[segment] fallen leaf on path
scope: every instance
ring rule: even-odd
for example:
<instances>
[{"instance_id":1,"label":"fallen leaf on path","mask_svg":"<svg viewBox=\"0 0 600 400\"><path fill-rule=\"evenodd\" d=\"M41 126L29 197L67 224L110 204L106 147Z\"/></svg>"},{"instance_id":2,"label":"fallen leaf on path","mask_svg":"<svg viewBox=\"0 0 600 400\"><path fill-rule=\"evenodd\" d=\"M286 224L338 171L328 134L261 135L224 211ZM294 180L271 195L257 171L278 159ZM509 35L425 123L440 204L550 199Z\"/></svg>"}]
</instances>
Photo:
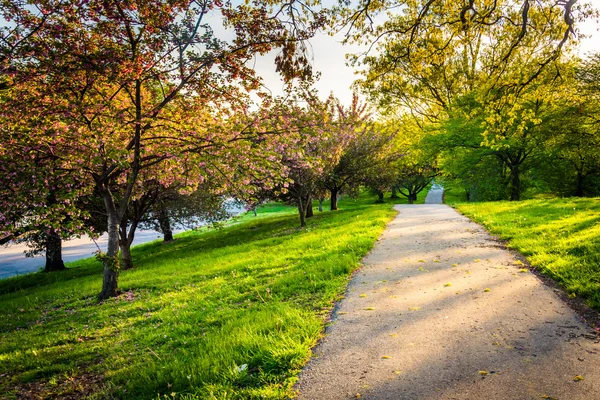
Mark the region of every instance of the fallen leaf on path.
<instances>
[{"instance_id":1,"label":"fallen leaf on path","mask_svg":"<svg viewBox=\"0 0 600 400\"><path fill-rule=\"evenodd\" d=\"M453 267L458 267L458 264L457 263L453 263L452 266Z\"/></svg>"},{"instance_id":2,"label":"fallen leaf on path","mask_svg":"<svg viewBox=\"0 0 600 400\"><path fill-rule=\"evenodd\" d=\"M484 370L480 370L479 373L481 376L484 376L488 375L488 372Z\"/></svg>"},{"instance_id":3,"label":"fallen leaf on path","mask_svg":"<svg viewBox=\"0 0 600 400\"><path fill-rule=\"evenodd\" d=\"M368 311L372 310L376 310L375 309L374 307L368 307L366 308L364 309L366 310L370 310Z\"/></svg>"},{"instance_id":4,"label":"fallen leaf on path","mask_svg":"<svg viewBox=\"0 0 600 400\"><path fill-rule=\"evenodd\" d=\"M576 382L584 380L584 378L580 375L578 375L576 376L572 379Z\"/></svg>"},{"instance_id":5,"label":"fallen leaf on path","mask_svg":"<svg viewBox=\"0 0 600 400\"><path fill-rule=\"evenodd\" d=\"M397 370L393 372L397 375L399 375L403 372L399 370Z\"/></svg>"},{"instance_id":6,"label":"fallen leaf on path","mask_svg":"<svg viewBox=\"0 0 600 400\"><path fill-rule=\"evenodd\" d=\"M526 273L529 271L526 269L521 269L517 272L522 273Z\"/></svg>"},{"instance_id":7,"label":"fallen leaf on path","mask_svg":"<svg viewBox=\"0 0 600 400\"><path fill-rule=\"evenodd\" d=\"M452 284L451 283L447 283L443 286L448 287L452 286Z\"/></svg>"},{"instance_id":8,"label":"fallen leaf on path","mask_svg":"<svg viewBox=\"0 0 600 400\"><path fill-rule=\"evenodd\" d=\"M488 288L486 288L482 291L485 292L489 292L492 291Z\"/></svg>"},{"instance_id":9,"label":"fallen leaf on path","mask_svg":"<svg viewBox=\"0 0 600 400\"><path fill-rule=\"evenodd\" d=\"M478 259L475 259L474 262L479 262L482 260Z\"/></svg>"},{"instance_id":10,"label":"fallen leaf on path","mask_svg":"<svg viewBox=\"0 0 600 400\"><path fill-rule=\"evenodd\" d=\"M381 357L383 358L381 359L391 359L391 357L387 355L385 355Z\"/></svg>"},{"instance_id":11,"label":"fallen leaf on path","mask_svg":"<svg viewBox=\"0 0 600 400\"><path fill-rule=\"evenodd\" d=\"M367 295L363 293L364 294L360 294L359 297L364 298L367 296Z\"/></svg>"}]
</instances>

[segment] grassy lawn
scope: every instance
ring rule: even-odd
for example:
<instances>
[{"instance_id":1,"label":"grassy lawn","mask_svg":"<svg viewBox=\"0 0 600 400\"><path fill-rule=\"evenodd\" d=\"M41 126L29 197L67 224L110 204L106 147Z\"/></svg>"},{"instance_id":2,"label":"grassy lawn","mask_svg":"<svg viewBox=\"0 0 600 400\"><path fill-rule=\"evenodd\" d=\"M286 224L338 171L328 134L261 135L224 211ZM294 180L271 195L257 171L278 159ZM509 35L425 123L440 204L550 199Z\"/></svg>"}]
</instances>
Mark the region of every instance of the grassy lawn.
<instances>
[{"instance_id":1,"label":"grassy lawn","mask_svg":"<svg viewBox=\"0 0 600 400\"><path fill-rule=\"evenodd\" d=\"M310 349L320 336L333 303L341 297L352 273L394 214L389 203L374 204L375 196L357 199L341 199L339 212L316 212L305 230L299 230L295 208L272 203L259 209L259 216L246 215L222 229L181 233L172 243L148 243L133 248L135 270L121 272L119 284L122 295L98 305L96 298L101 286L101 265L94 258L71 263L68 271L50 274L39 273L0 280L0 391L7 399L26 397L33 393L46 399L62 396L129 399L186 398L244 399L289 397L298 372L310 356Z\"/></svg>"},{"instance_id":2,"label":"grassy lawn","mask_svg":"<svg viewBox=\"0 0 600 400\"><path fill-rule=\"evenodd\" d=\"M514 248L526 257L532 265L564 286L570 295L584 298L589 305L600 312L600 198L585 199L569 198L567 199L542 199L513 202L461 203L454 205L458 210L470 218L482 224L492 233L509 242L509 247Z\"/></svg>"}]
</instances>

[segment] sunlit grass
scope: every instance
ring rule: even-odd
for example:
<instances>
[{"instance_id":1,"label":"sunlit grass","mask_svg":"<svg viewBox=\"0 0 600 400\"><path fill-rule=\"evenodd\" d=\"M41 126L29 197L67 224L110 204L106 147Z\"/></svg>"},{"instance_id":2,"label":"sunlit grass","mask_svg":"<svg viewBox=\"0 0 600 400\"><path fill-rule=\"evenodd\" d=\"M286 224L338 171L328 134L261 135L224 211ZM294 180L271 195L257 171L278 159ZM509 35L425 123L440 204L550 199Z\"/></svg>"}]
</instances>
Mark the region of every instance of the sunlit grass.
<instances>
[{"instance_id":1,"label":"sunlit grass","mask_svg":"<svg viewBox=\"0 0 600 400\"><path fill-rule=\"evenodd\" d=\"M502 239L509 241L509 246L517 250L527 258L531 264L563 285L570 295L583 297L591 307L600 310L600 238L600 198L586 199L568 198L570 199L542 199L513 202L464 203L455 205L462 213L480 223Z\"/></svg>"},{"instance_id":2,"label":"sunlit grass","mask_svg":"<svg viewBox=\"0 0 600 400\"><path fill-rule=\"evenodd\" d=\"M307 229L299 230L296 209L279 204L271 204L259 208L259 217L246 215L223 229L182 233L171 243L154 242L134 247L133 252L136 269L120 273L119 285L123 295L99 305L95 299L101 285L101 266L94 258L71 263L68 271L52 274L33 274L0 281L0 391L8 398L22 397L27 390L48 398L73 393L99 398L139 399L163 397L174 398L288 398L298 372L310 356L310 349L320 337L329 310L343 292L350 276L394 214L389 204L374 205L374 196L357 200L342 199L339 211L318 213L309 220Z\"/></svg>"}]
</instances>

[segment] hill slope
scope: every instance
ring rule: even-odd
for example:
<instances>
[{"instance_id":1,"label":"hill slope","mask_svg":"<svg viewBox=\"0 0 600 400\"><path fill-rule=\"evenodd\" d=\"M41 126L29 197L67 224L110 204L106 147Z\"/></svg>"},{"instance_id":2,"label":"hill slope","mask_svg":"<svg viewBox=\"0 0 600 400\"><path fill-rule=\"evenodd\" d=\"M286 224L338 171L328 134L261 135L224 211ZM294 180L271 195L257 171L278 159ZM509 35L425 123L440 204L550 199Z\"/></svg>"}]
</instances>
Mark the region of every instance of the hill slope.
<instances>
[{"instance_id":1,"label":"hill slope","mask_svg":"<svg viewBox=\"0 0 600 400\"><path fill-rule=\"evenodd\" d=\"M317 213L306 230L299 230L295 209L276 205L264 207L257 219L247 215L239 222L220 230L184 233L171 243L150 243L134 248L135 269L120 274L121 296L101 304L95 298L101 285L101 264L93 258L74 263L67 272L55 274L35 274L0 281L0 390L8 398L35 395L57 398L157 398L157 394L167 398L284 398L289 395L297 373L310 356L310 349L320 337L329 309L342 294L350 276L394 214L390 204L373 205L373 199L342 201L340 211Z\"/></svg>"}]
</instances>

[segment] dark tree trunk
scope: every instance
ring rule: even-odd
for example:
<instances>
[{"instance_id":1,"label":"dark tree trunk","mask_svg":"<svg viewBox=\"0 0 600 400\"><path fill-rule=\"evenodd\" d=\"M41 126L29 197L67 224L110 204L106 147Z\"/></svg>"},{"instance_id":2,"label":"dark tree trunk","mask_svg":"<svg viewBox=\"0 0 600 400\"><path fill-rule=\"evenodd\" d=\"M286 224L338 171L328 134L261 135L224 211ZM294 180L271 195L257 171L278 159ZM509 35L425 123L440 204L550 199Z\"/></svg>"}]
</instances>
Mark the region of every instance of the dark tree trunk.
<instances>
[{"instance_id":1,"label":"dark tree trunk","mask_svg":"<svg viewBox=\"0 0 600 400\"><path fill-rule=\"evenodd\" d=\"M120 244L120 257L121 269L126 270L132 269L134 267L131 252L131 245L128 240Z\"/></svg>"},{"instance_id":2,"label":"dark tree trunk","mask_svg":"<svg viewBox=\"0 0 600 400\"><path fill-rule=\"evenodd\" d=\"M325 198L321 197L319 199L319 204L318 208L319 212L323 212L323 203L324 199Z\"/></svg>"},{"instance_id":3,"label":"dark tree trunk","mask_svg":"<svg viewBox=\"0 0 600 400\"><path fill-rule=\"evenodd\" d=\"M306 218L309 218L314 216L313 205L312 199L309 198L309 199L306 204Z\"/></svg>"},{"instance_id":4,"label":"dark tree trunk","mask_svg":"<svg viewBox=\"0 0 600 400\"><path fill-rule=\"evenodd\" d=\"M578 171L577 174L577 183L575 195L577 197L583 197L584 195L584 184L585 176L580 172L582 171Z\"/></svg>"},{"instance_id":5,"label":"dark tree trunk","mask_svg":"<svg viewBox=\"0 0 600 400\"><path fill-rule=\"evenodd\" d=\"M510 171L511 171L511 187L510 200L512 201L516 201L520 200L521 190L521 184L519 167L518 166L514 166Z\"/></svg>"},{"instance_id":6,"label":"dark tree trunk","mask_svg":"<svg viewBox=\"0 0 600 400\"><path fill-rule=\"evenodd\" d=\"M124 270L128 270L133 268L133 262L131 254L131 246L132 240L130 241L128 236L127 223L128 218L123 218L120 225L120 233L119 231L120 238L119 242L120 252L120 267Z\"/></svg>"},{"instance_id":7,"label":"dark tree trunk","mask_svg":"<svg viewBox=\"0 0 600 400\"><path fill-rule=\"evenodd\" d=\"M118 279L119 261L118 257L119 245L119 220L116 208L111 195L108 193L104 195L104 200L108 215L107 231L108 235L107 252L103 256L104 271L102 289L98 299L102 300L117 296Z\"/></svg>"},{"instance_id":8,"label":"dark tree trunk","mask_svg":"<svg viewBox=\"0 0 600 400\"><path fill-rule=\"evenodd\" d=\"M158 220L159 226L164 237L164 242L168 242L173 240L173 234L172 229L170 224L170 220L167 210L161 209L158 213Z\"/></svg>"},{"instance_id":9,"label":"dark tree trunk","mask_svg":"<svg viewBox=\"0 0 600 400\"><path fill-rule=\"evenodd\" d=\"M300 196L297 197L299 215L300 219L300 224L301 228L304 228L306 226L306 222L305 218L306 210L303 204L302 197Z\"/></svg>"},{"instance_id":10,"label":"dark tree trunk","mask_svg":"<svg viewBox=\"0 0 600 400\"><path fill-rule=\"evenodd\" d=\"M378 198L377 203L384 203L384 195L383 191L377 191L377 194Z\"/></svg>"},{"instance_id":11,"label":"dark tree trunk","mask_svg":"<svg viewBox=\"0 0 600 400\"><path fill-rule=\"evenodd\" d=\"M66 268L62 259L62 240L59 234L53 231L46 237L46 259L44 271L49 272L65 270Z\"/></svg>"},{"instance_id":12,"label":"dark tree trunk","mask_svg":"<svg viewBox=\"0 0 600 400\"><path fill-rule=\"evenodd\" d=\"M253 207L255 208L252 208L253 213L256 218L257 214L257 207Z\"/></svg>"},{"instance_id":13,"label":"dark tree trunk","mask_svg":"<svg viewBox=\"0 0 600 400\"><path fill-rule=\"evenodd\" d=\"M392 188L391 195L390 199L397 199L400 197L397 194L397 190L394 188Z\"/></svg>"},{"instance_id":14,"label":"dark tree trunk","mask_svg":"<svg viewBox=\"0 0 600 400\"><path fill-rule=\"evenodd\" d=\"M408 203L410 204L414 204L415 200L416 202L417 194L413 193L409 193L408 199Z\"/></svg>"},{"instance_id":15,"label":"dark tree trunk","mask_svg":"<svg viewBox=\"0 0 600 400\"><path fill-rule=\"evenodd\" d=\"M337 204L338 198L338 191L337 189L333 189L331 190L330 191L331 195L331 199L330 210L333 211L338 210Z\"/></svg>"}]
</instances>

